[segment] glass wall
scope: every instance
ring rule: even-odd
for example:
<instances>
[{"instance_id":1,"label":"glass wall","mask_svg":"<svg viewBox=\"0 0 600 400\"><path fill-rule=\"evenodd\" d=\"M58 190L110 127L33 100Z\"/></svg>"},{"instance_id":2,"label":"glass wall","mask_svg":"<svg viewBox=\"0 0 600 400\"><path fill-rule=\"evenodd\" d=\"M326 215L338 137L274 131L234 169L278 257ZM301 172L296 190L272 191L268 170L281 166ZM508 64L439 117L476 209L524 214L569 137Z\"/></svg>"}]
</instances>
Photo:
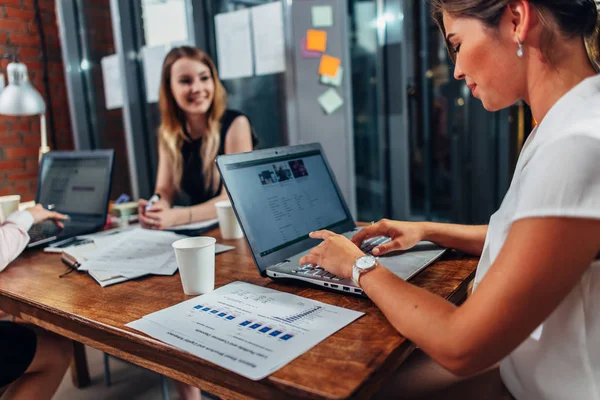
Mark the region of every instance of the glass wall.
<instances>
[{"instance_id":1,"label":"glass wall","mask_svg":"<svg viewBox=\"0 0 600 400\"><path fill-rule=\"evenodd\" d=\"M127 150L123 111L122 107L107 103L106 88L107 79L112 79L104 76L102 65L104 57L113 55L115 51L109 0L98 0L93 2L77 0L72 5L78 28L79 60L78 65L70 66L80 72L85 89L85 96L81 99L88 118L87 130L89 134L87 145L79 149L115 149L115 171L129 171L129 163ZM111 191L111 198L115 199L122 193L132 194L130 177L128 173L114 173Z\"/></svg>"},{"instance_id":2,"label":"glass wall","mask_svg":"<svg viewBox=\"0 0 600 400\"><path fill-rule=\"evenodd\" d=\"M484 110L479 100L473 98L464 82L453 79L453 67L443 39L430 15L427 2L404 0L348 0L350 23L354 120L358 210L358 219L367 221L387 217L410 220L431 220L467 223L485 223L499 205L508 187L515 159L514 149L518 141L519 127L514 110L491 113Z\"/></svg>"},{"instance_id":3,"label":"glass wall","mask_svg":"<svg viewBox=\"0 0 600 400\"><path fill-rule=\"evenodd\" d=\"M522 106L498 113L489 113L471 95L464 82L453 79L453 66L437 27L430 17L427 2L410 0L336 0L346 4L351 77L352 122L354 135L354 163L358 220L369 221L385 217L410 220L431 220L477 223L485 222L498 206L509 184L519 145L523 141L528 118ZM157 129L160 119L157 103L158 78L148 79L158 72L169 46L184 43L194 44L203 49L218 63L214 17L218 14L265 4L271 0L139 0L129 3L112 0L89 2L81 0L61 0L61 4L74 4L78 26L66 36L80 36L80 56L77 63L68 63L69 67L84 70L85 115L89 114L90 148L116 148L117 170L131 172L116 174L113 195L134 192L131 181L139 185L139 195L146 197L153 188L157 163ZM286 112L289 103L316 100L288 98L289 75L279 73L223 81L228 93L228 106L247 113L260 140L259 148L267 148L286 144L294 124L288 124ZM103 57L120 52L120 67L124 68L125 108L106 109L101 63ZM287 47L298 42L297 38L286 38ZM116 28L113 23L115 12L120 18ZM288 27L283 30L289 35L293 30ZM125 134L124 126L129 126L129 135ZM293 67L286 72L293 75ZM287 54L296 54L293 48Z\"/></svg>"},{"instance_id":4,"label":"glass wall","mask_svg":"<svg viewBox=\"0 0 600 400\"><path fill-rule=\"evenodd\" d=\"M243 112L248 116L259 139L259 148L267 148L284 145L286 141L287 134L285 84L285 77L282 73L223 80L228 96L228 107ZM218 60L214 18L217 14L234 11L272 2L273 0L212 0L206 4L204 19L204 27L196 26L197 29L204 28L208 31L206 49L218 66Z\"/></svg>"}]
</instances>

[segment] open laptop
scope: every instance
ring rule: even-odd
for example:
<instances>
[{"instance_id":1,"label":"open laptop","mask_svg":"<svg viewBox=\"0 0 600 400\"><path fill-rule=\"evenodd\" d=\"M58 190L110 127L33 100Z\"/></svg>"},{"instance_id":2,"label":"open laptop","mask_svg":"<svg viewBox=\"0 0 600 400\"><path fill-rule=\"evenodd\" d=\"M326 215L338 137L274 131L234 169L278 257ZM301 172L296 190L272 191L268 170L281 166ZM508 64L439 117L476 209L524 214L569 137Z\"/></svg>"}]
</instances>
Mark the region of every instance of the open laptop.
<instances>
[{"instance_id":1,"label":"open laptop","mask_svg":"<svg viewBox=\"0 0 600 400\"><path fill-rule=\"evenodd\" d=\"M326 229L350 238L359 230L340 191L320 144L311 144L254 151L217 157L217 164L234 209L251 250L260 274L275 279L297 279L338 291L362 295L362 290L350 279L343 279L333 275L319 267L299 266L299 259L321 241L309 238L310 231ZM401 278L407 280L441 256L446 250L429 242L421 242L412 250L378 258L380 263ZM373 247L391 240L385 237L377 237L364 242L361 248L368 253Z\"/></svg>"},{"instance_id":2,"label":"open laptop","mask_svg":"<svg viewBox=\"0 0 600 400\"><path fill-rule=\"evenodd\" d=\"M58 151L46 153L41 158L36 197L35 201L48 209L69 215L69 219L64 222L64 229L58 228L54 222L50 220L33 225L28 233L31 239L28 247L36 247L67 239L75 236L94 232L101 229L106 223L107 211L111 185L114 156L114 150L97 150L93 151Z\"/></svg>"}]
</instances>

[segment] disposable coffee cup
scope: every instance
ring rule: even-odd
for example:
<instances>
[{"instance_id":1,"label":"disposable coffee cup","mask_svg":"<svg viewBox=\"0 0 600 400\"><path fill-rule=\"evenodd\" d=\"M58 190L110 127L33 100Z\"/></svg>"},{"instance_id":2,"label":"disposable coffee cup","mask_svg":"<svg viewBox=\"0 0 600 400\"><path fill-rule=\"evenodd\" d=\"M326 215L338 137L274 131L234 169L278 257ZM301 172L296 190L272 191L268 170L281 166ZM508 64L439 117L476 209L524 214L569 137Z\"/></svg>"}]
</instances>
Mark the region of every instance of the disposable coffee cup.
<instances>
[{"instance_id":1,"label":"disposable coffee cup","mask_svg":"<svg viewBox=\"0 0 600 400\"><path fill-rule=\"evenodd\" d=\"M223 239L238 239L243 237L243 232L238 222L234 211L230 201L228 200L224 200L215 203L220 228Z\"/></svg>"},{"instance_id":2,"label":"disposable coffee cup","mask_svg":"<svg viewBox=\"0 0 600 400\"><path fill-rule=\"evenodd\" d=\"M198 295L210 292L214 290L215 282L215 247L216 239L212 237L206 237L202 236L182 239L177 241L172 244L176 257L184 292L187 295Z\"/></svg>"},{"instance_id":3,"label":"disposable coffee cup","mask_svg":"<svg viewBox=\"0 0 600 400\"><path fill-rule=\"evenodd\" d=\"M3 223L9 215L17 211L18 211L19 204L21 197L20 195L11 195L7 196L0 196L0 223Z\"/></svg>"}]
</instances>

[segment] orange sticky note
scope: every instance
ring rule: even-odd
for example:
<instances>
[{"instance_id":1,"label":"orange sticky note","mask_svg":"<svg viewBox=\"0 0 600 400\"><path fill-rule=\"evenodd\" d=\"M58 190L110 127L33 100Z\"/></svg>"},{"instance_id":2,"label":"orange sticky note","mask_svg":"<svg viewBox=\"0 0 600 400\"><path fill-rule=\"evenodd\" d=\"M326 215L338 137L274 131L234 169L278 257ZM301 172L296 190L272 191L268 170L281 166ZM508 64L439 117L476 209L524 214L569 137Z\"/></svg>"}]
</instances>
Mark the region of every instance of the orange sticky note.
<instances>
[{"instance_id":1,"label":"orange sticky note","mask_svg":"<svg viewBox=\"0 0 600 400\"><path fill-rule=\"evenodd\" d=\"M325 52L327 43L327 32L322 30L315 30L311 29L307 31L306 39L307 43L307 50Z\"/></svg>"},{"instance_id":2,"label":"orange sticky note","mask_svg":"<svg viewBox=\"0 0 600 400\"><path fill-rule=\"evenodd\" d=\"M329 56L324 54L321 58L318 73L321 75L325 75L331 77L336 77L341 61L339 58Z\"/></svg>"}]
</instances>

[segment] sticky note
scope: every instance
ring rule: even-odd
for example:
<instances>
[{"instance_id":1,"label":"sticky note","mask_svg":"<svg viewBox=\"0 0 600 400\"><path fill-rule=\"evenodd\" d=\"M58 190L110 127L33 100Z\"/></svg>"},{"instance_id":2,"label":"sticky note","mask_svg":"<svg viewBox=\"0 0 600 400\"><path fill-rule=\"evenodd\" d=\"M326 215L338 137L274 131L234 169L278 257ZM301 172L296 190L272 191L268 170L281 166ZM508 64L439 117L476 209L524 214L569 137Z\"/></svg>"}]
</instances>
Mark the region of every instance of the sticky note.
<instances>
[{"instance_id":1,"label":"sticky note","mask_svg":"<svg viewBox=\"0 0 600 400\"><path fill-rule=\"evenodd\" d=\"M306 38L307 42L307 50L325 52L327 45L327 33L326 31L310 29L307 32Z\"/></svg>"},{"instance_id":2,"label":"sticky note","mask_svg":"<svg viewBox=\"0 0 600 400\"><path fill-rule=\"evenodd\" d=\"M321 76L320 80L322 84L334 86L340 86L342 82L343 72L343 67L340 66L335 77L331 77L326 75L321 75Z\"/></svg>"},{"instance_id":3,"label":"sticky note","mask_svg":"<svg viewBox=\"0 0 600 400\"><path fill-rule=\"evenodd\" d=\"M319 58L321 57L321 53L319 52L307 50L307 42L305 38L304 37L301 41L301 45L300 45L302 57L307 58Z\"/></svg>"},{"instance_id":4,"label":"sticky note","mask_svg":"<svg viewBox=\"0 0 600 400\"><path fill-rule=\"evenodd\" d=\"M337 93L335 89L331 88L318 97L318 101L321 106L326 113L329 114L333 113L343 105L343 100L339 94Z\"/></svg>"},{"instance_id":5,"label":"sticky note","mask_svg":"<svg viewBox=\"0 0 600 400\"><path fill-rule=\"evenodd\" d=\"M318 71L319 75L325 75L334 78L337 74L341 61L339 58L329 56L324 54L321 59Z\"/></svg>"},{"instance_id":6,"label":"sticky note","mask_svg":"<svg viewBox=\"0 0 600 400\"><path fill-rule=\"evenodd\" d=\"M311 10L312 18L312 23L313 27L331 27L333 24L333 11L331 6L313 6Z\"/></svg>"}]
</instances>

